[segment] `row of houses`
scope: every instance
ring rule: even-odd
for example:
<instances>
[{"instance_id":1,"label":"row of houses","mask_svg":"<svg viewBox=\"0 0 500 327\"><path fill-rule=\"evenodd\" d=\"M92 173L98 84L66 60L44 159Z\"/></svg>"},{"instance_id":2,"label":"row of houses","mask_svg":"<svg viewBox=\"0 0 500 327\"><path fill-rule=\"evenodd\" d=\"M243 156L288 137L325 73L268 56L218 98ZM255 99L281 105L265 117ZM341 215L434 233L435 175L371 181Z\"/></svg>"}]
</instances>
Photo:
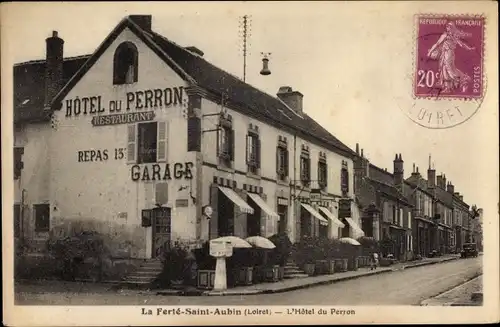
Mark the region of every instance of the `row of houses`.
<instances>
[{"instance_id":1,"label":"row of houses","mask_svg":"<svg viewBox=\"0 0 500 327\"><path fill-rule=\"evenodd\" d=\"M286 231L294 243L306 235L332 238L370 236L380 240L392 240L387 250L404 260L416 253L426 255L431 249L440 248L444 252L458 248L470 235L469 207L443 176L436 178L431 168L425 181L416 170L405 180L402 155L396 155L393 174L370 163L358 149L352 150L310 117L303 108L303 95L289 86L280 87L276 95L270 95L246 83L205 60L203 51L193 46L182 46L153 31L151 15L130 15L121 21L92 54L68 58L64 58L64 42L55 30L46 41L46 59L15 64L14 69L14 234L30 252L43 251L44 243L56 229L69 224L85 226L108 235L114 240L113 249L122 256L140 259L154 258L173 241L180 240L197 244L219 236L232 235L243 237L258 235L266 236Z\"/></svg>"}]
</instances>

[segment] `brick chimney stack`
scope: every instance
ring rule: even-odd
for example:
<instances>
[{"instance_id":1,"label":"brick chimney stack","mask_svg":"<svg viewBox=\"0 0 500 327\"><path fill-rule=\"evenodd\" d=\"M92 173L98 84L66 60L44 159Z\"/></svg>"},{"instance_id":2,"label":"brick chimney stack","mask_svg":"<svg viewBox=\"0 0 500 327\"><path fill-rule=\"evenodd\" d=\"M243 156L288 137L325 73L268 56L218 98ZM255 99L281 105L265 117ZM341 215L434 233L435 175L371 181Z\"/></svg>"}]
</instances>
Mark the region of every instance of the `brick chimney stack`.
<instances>
[{"instance_id":1,"label":"brick chimney stack","mask_svg":"<svg viewBox=\"0 0 500 327\"><path fill-rule=\"evenodd\" d=\"M443 175L441 174L442 175L438 175L437 178L437 186L444 189L445 187L443 185L444 181L443 179Z\"/></svg>"},{"instance_id":2,"label":"brick chimney stack","mask_svg":"<svg viewBox=\"0 0 500 327\"><path fill-rule=\"evenodd\" d=\"M281 100L293 110L297 112L298 113L302 113L303 109L303 94L298 91L293 91L292 87L287 86L283 86L278 89L277 97Z\"/></svg>"},{"instance_id":3,"label":"brick chimney stack","mask_svg":"<svg viewBox=\"0 0 500 327\"><path fill-rule=\"evenodd\" d=\"M356 188L360 187L362 185L362 181L365 177L369 177L369 163L368 159L364 157L363 150L362 148L360 151L359 145L360 144L356 143L356 153L357 155L354 161L354 175Z\"/></svg>"},{"instance_id":4,"label":"brick chimney stack","mask_svg":"<svg viewBox=\"0 0 500 327\"><path fill-rule=\"evenodd\" d=\"M58 32L53 30L52 36L46 39L46 56L45 79L44 108L49 108L53 99L63 86L63 52L64 40L58 37Z\"/></svg>"},{"instance_id":5,"label":"brick chimney stack","mask_svg":"<svg viewBox=\"0 0 500 327\"><path fill-rule=\"evenodd\" d=\"M402 190L404 179L404 162L401 154L396 154L395 158L393 162L393 168L394 184L401 192Z\"/></svg>"},{"instance_id":6,"label":"brick chimney stack","mask_svg":"<svg viewBox=\"0 0 500 327\"><path fill-rule=\"evenodd\" d=\"M454 194L454 186L451 182L451 180L447 185L447 190L449 193Z\"/></svg>"},{"instance_id":7,"label":"brick chimney stack","mask_svg":"<svg viewBox=\"0 0 500 327\"><path fill-rule=\"evenodd\" d=\"M431 157L429 154L429 167L427 173L428 184L428 188L434 188L436 184L436 173L435 169L431 166Z\"/></svg>"},{"instance_id":8,"label":"brick chimney stack","mask_svg":"<svg viewBox=\"0 0 500 327\"><path fill-rule=\"evenodd\" d=\"M152 27L152 15L129 15L129 19L131 20L141 28L146 31L151 31Z\"/></svg>"}]
</instances>

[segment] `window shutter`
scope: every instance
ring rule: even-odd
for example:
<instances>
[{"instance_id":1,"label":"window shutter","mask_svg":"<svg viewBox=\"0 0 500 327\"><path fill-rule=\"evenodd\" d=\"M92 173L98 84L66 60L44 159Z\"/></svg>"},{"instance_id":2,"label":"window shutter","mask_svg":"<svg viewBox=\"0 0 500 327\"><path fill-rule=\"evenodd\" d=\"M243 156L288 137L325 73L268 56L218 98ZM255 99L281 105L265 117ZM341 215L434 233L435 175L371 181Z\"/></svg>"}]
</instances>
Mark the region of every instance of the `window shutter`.
<instances>
[{"instance_id":1,"label":"window shutter","mask_svg":"<svg viewBox=\"0 0 500 327\"><path fill-rule=\"evenodd\" d=\"M221 130L221 126L219 125L216 131L216 157L218 158L220 157L220 153L221 149L220 150L221 140L221 134L222 136Z\"/></svg>"},{"instance_id":2,"label":"window shutter","mask_svg":"<svg viewBox=\"0 0 500 327\"><path fill-rule=\"evenodd\" d=\"M247 165L251 162L250 157L251 149L250 151L251 143L251 138L249 134L247 134L246 137L246 165Z\"/></svg>"},{"instance_id":3,"label":"window shutter","mask_svg":"<svg viewBox=\"0 0 500 327\"><path fill-rule=\"evenodd\" d=\"M234 149L235 144L234 139L234 129L230 129L229 132L229 144L230 160L233 161L234 161L235 147Z\"/></svg>"},{"instance_id":4,"label":"window shutter","mask_svg":"<svg viewBox=\"0 0 500 327\"><path fill-rule=\"evenodd\" d=\"M326 162L324 164L324 185L327 186L328 184L328 166Z\"/></svg>"},{"instance_id":5,"label":"window shutter","mask_svg":"<svg viewBox=\"0 0 500 327\"><path fill-rule=\"evenodd\" d=\"M278 147L280 146L276 147L276 172L279 173L280 166L279 163L280 151L280 147Z\"/></svg>"},{"instance_id":6,"label":"window shutter","mask_svg":"<svg viewBox=\"0 0 500 327\"><path fill-rule=\"evenodd\" d=\"M309 157L307 160L307 177L308 183L311 179L311 160Z\"/></svg>"},{"instance_id":7,"label":"window shutter","mask_svg":"<svg viewBox=\"0 0 500 327\"><path fill-rule=\"evenodd\" d=\"M285 157L284 164L285 172L285 176L288 177L289 173L289 153L288 149L285 150L285 154L284 159Z\"/></svg>"},{"instance_id":8,"label":"window shutter","mask_svg":"<svg viewBox=\"0 0 500 327\"><path fill-rule=\"evenodd\" d=\"M257 138L256 141L256 160L257 168L260 168L261 166L261 142L259 138Z\"/></svg>"},{"instance_id":9,"label":"window shutter","mask_svg":"<svg viewBox=\"0 0 500 327\"><path fill-rule=\"evenodd\" d=\"M167 160L168 129L168 125L167 122L158 122L157 135L157 160L158 162Z\"/></svg>"},{"instance_id":10,"label":"window shutter","mask_svg":"<svg viewBox=\"0 0 500 327\"><path fill-rule=\"evenodd\" d=\"M132 124L128 125L128 131L127 152L127 161L130 162L135 162L136 160L136 155L137 151L136 150L136 139L137 135L136 130L137 129L136 124Z\"/></svg>"}]
</instances>

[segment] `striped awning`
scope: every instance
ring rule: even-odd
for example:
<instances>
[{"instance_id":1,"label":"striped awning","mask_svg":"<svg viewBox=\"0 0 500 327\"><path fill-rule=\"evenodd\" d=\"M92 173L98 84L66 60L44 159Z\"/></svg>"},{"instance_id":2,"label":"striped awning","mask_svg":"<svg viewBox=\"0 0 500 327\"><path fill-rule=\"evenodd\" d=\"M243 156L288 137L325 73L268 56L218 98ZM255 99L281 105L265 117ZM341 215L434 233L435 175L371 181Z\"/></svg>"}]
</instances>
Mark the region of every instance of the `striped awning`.
<instances>
[{"instance_id":1,"label":"striped awning","mask_svg":"<svg viewBox=\"0 0 500 327\"><path fill-rule=\"evenodd\" d=\"M358 238L360 236L364 236L365 234L364 232L352 218L348 217L346 218L345 218L350 227L358 234Z\"/></svg>"},{"instance_id":2,"label":"striped awning","mask_svg":"<svg viewBox=\"0 0 500 327\"><path fill-rule=\"evenodd\" d=\"M279 215L270 208L267 204L258 194L252 193L248 193L248 195L269 217L273 217L274 218L279 219Z\"/></svg>"},{"instance_id":3,"label":"striped awning","mask_svg":"<svg viewBox=\"0 0 500 327\"><path fill-rule=\"evenodd\" d=\"M324 207L320 206L319 205L319 210L324 214L335 224L342 228L346 227L345 226L345 224L340 221L331 211Z\"/></svg>"},{"instance_id":4,"label":"striped awning","mask_svg":"<svg viewBox=\"0 0 500 327\"><path fill-rule=\"evenodd\" d=\"M301 203L302 207L306 209L308 212L319 220L321 225L328 225L328 220L327 220L321 216L322 215L318 212L312 207L309 204Z\"/></svg>"},{"instance_id":5,"label":"striped awning","mask_svg":"<svg viewBox=\"0 0 500 327\"><path fill-rule=\"evenodd\" d=\"M252 214L254 213L254 209L249 206L246 202L231 189L226 187L218 186L219 190L230 200L238 207L240 211L245 213Z\"/></svg>"}]
</instances>

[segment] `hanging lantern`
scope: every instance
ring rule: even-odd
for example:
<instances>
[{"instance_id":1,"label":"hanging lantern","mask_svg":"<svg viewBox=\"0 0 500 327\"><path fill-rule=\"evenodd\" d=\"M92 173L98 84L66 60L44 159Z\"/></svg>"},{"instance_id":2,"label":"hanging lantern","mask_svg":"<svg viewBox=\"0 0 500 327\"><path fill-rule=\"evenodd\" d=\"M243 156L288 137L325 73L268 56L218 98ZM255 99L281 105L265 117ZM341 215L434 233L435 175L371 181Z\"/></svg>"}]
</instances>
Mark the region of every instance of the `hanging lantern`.
<instances>
[{"instance_id":1,"label":"hanging lantern","mask_svg":"<svg viewBox=\"0 0 500 327\"><path fill-rule=\"evenodd\" d=\"M260 74L266 76L271 74L271 72L268 67L269 60L267 56L268 55L264 55L263 59L262 60L263 64L262 71L261 69Z\"/></svg>"}]
</instances>

